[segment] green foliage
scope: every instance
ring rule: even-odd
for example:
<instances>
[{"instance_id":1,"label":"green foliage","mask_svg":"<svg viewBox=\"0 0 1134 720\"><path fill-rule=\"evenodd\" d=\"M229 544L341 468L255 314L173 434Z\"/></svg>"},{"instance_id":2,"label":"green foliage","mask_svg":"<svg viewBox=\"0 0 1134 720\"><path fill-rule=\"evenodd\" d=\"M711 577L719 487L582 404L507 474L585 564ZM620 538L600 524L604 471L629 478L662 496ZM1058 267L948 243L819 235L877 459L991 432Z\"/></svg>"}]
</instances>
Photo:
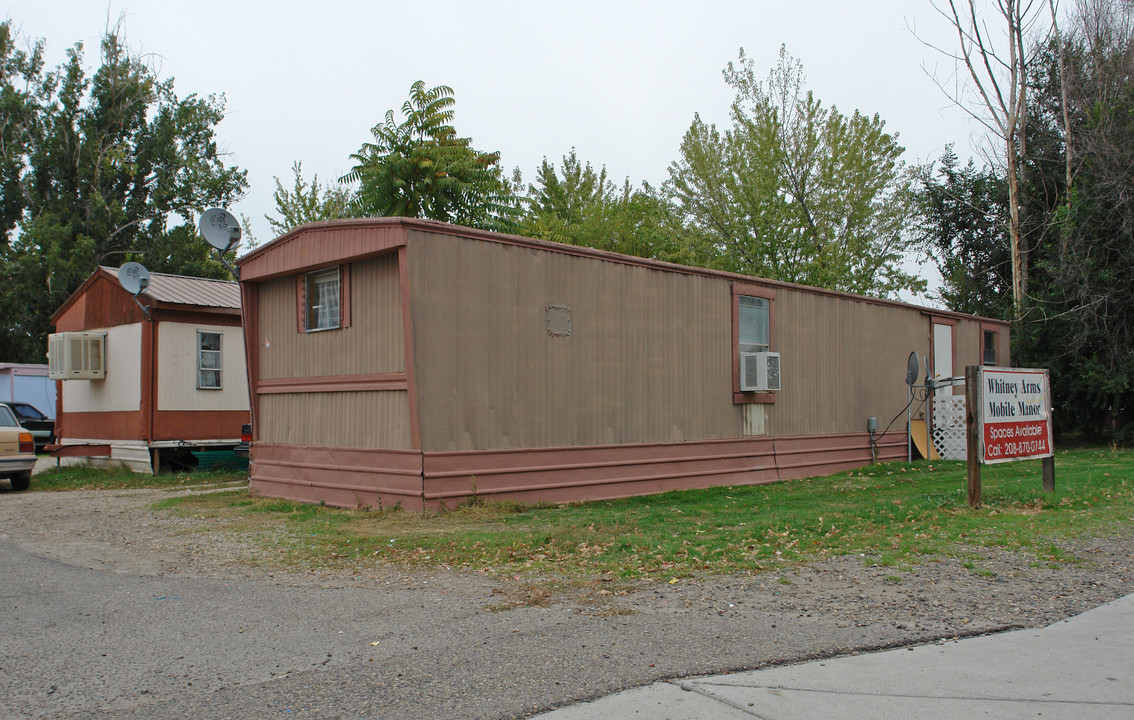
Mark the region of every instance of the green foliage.
<instances>
[{"instance_id":1,"label":"green foliage","mask_svg":"<svg viewBox=\"0 0 1134 720\"><path fill-rule=\"evenodd\" d=\"M1062 92L1055 41L1042 45L1032 65L1028 151L1022 177L1025 216L1034 237L1029 266L1029 310L1017 332L1013 352L1015 363L1051 368L1057 428L1092 439L1134 440L1134 293L1134 99L1134 37L1131 33L1131 10L1105 4L1079 7L1081 15L1065 38L1064 55L1070 138L1063 127ZM1066 161L1068 151L1072 160L1072 186L1067 188Z\"/></svg>"},{"instance_id":2,"label":"green foliage","mask_svg":"<svg viewBox=\"0 0 1134 720\"><path fill-rule=\"evenodd\" d=\"M639 190L632 187L628 179L619 187L608 178L605 167L596 171L589 162L582 163L573 148L563 159L561 171L544 159L536 174L536 185L528 185L524 214L517 223L516 231L529 237L591 247L630 255L680 262L687 259L686 247L678 240L684 233L669 204L646 183Z\"/></svg>"},{"instance_id":3,"label":"green foliage","mask_svg":"<svg viewBox=\"0 0 1134 720\"><path fill-rule=\"evenodd\" d=\"M89 77L84 68L81 44L68 51L68 60L52 73L40 74L37 62L13 52L11 41L2 45L4 66L24 67L24 86L39 89L25 95L21 152L5 156L5 179L3 205L6 223L15 218L16 233L6 233L0 269L9 280L0 290L1 306L11 309L0 337L0 356L11 361L42 362L52 314L100 264L118 265L129 260L142 260L150 270L213 277L227 277L225 267L209 256L209 247L194 236L196 216L208 206L229 204L240 197L246 186L245 172L226 165L216 145L214 129L223 117L223 98L176 97L172 80L160 81L143 61L132 54L115 33L102 38L100 67ZM6 109L15 95L12 74L1 77Z\"/></svg>"},{"instance_id":4,"label":"green foliage","mask_svg":"<svg viewBox=\"0 0 1134 720\"><path fill-rule=\"evenodd\" d=\"M899 159L903 150L878 116L843 115L834 107L827 109L809 92L803 92L803 67L782 48L779 63L764 84L756 79L754 64L741 50L738 64L729 63L723 77L737 93L731 109L732 127L722 133L696 116L681 145L681 159L670 165L667 194L679 207L690 227L703 238L695 253L707 254L712 267L771 278L869 295L890 296L903 289L922 290L925 282L901 270L903 256L912 246L905 227L910 199L909 184Z\"/></svg>"},{"instance_id":5,"label":"green foliage","mask_svg":"<svg viewBox=\"0 0 1134 720\"><path fill-rule=\"evenodd\" d=\"M24 156L32 145L37 117L41 111L42 101L47 94L46 79L43 75L43 42L37 42L28 52L16 50L17 37L13 36L10 22L2 22L0 26L0 230L3 234L6 246L10 234L20 219L24 204L20 183L24 168Z\"/></svg>"},{"instance_id":6,"label":"green foliage","mask_svg":"<svg viewBox=\"0 0 1134 720\"><path fill-rule=\"evenodd\" d=\"M280 219L264 215L275 235L282 235L294 228L307 223L349 217L351 213L352 196L349 189L339 186L321 186L316 173L309 185L303 178L301 162L295 162L292 167L294 182L292 190L285 189L279 179L275 177L276 189L274 196Z\"/></svg>"},{"instance_id":7,"label":"green foliage","mask_svg":"<svg viewBox=\"0 0 1134 720\"><path fill-rule=\"evenodd\" d=\"M1004 176L991 168L977 169L971 159L963 168L950 144L945 148L938 165L930 164L915 169L915 188L917 237L936 264L943 278L941 297L949 309L994 318L1007 318L1011 310L1011 263L1007 234L1007 194Z\"/></svg>"},{"instance_id":8,"label":"green foliage","mask_svg":"<svg viewBox=\"0 0 1134 720\"><path fill-rule=\"evenodd\" d=\"M427 89L421 80L411 86L409 97L402 107L403 122L397 122L393 109L386 112L384 122L372 127L373 143L365 143L350 157L357 164L340 181L359 183L354 202L354 213L367 216L417 217L493 230L507 229L514 210L510 189L499 168L499 153L484 153L473 149L471 138L458 137L452 124L455 102L453 89L443 85Z\"/></svg>"},{"instance_id":9,"label":"green foliage","mask_svg":"<svg viewBox=\"0 0 1134 720\"><path fill-rule=\"evenodd\" d=\"M964 462L877 465L825 477L762 485L713 488L564 506L521 506L484 501L442 513L408 513L391 510L342 510L234 494L201 494L164 501L163 508L213 518L209 528L221 533L227 524L247 535L252 522L274 529L259 535L283 565L335 564L355 568L382 565L470 568L509 576L599 578L677 578L706 574L772 571L832 556L855 555L872 565L910 565L930 556L969 557L987 547L1023 554L1048 563L1074 560L1058 547L1068 538L1128 532L1134 504L1134 456L1128 451L1090 449L1059 453L1056 458L1056 493L1043 493L1040 460L984 466L984 506L977 511L966 507Z\"/></svg>"},{"instance_id":10,"label":"green foliage","mask_svg":"<svg viewBox=\"0 0 1134 720\"><path fill-rule=\"evenodd\" d=\"M121 489L166 488L172 489L189 488L212 488L247 484L247 474L231 472L164 473L158 475L135 473L125 468L102 469L86 465L70 465L51 469L35 475L30 487L32 491L114 490Z\"/></svg>"},{"instance_id":11,"label":"green foliage","mask_svg":"<svg viewBox=\"0 0 1134 720\"><path fill-rule=\"evenodd\" d=\"M1092 440L1134 441L1134 276L1134 112L1134 11L1129 4L1108 1L1078 5L1067 21L1061 49L1053 36L1034 48L1029 66L1026 142L1020 143L1021 246L1028 291L1021 319L1013 326L1012 359L1014 365L1050 368L1055 426L1060 435L1077 434ZM996 171L957 167L956 158L948 148L935 177L930 166L918 170L919 231L946 278L943 296L951 309L1006 318L1010 301L1009 242L1006 229L1005 181Z\"/></svg>"}]
</instances>

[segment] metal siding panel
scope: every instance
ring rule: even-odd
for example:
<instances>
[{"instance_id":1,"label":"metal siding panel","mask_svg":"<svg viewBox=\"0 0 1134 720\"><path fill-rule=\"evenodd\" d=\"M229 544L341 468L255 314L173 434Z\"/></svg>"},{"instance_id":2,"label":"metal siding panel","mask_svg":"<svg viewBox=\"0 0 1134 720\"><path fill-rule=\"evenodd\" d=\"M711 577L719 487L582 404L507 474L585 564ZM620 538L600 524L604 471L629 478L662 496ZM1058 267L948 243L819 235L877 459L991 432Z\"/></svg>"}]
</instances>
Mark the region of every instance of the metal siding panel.
<instances>
[{"instance_id":1,"label":"metal siding panel","mask_svg":"<svg viewBox=\"0 0 1134 720\"><path fill-rule=\"evenodd\" d=\"M768 433L775 435L804 435L863 431L868 416L876 416L883 427L905 406L907 399L904 375L909 351L917 351L920 357L928 351L927 319L921 313L900 307L873 304L853 299L780 289L776 301L776 346L782 357L782 390L769 408Z\"/></svg>"},{"instance_id":2,"label":"metal siding panel","mask_svg":"<svg viewBox=\"0 0 1134 720\"><path fill-rule=\"evenodd\" d=\"M100 328L89 328L93 332L106 332L105 359L107 372L105 380L70 380L62 382L62 410L68 413L137 411L141 408L143 336L141 323Z\"/></svg>"},{"instance_id":3,"label":"metal siding panel","mask_svg":"<svg viewBox=\"0 0 1134 720\"><path fill-rule=\"evenodd\" d=\"M389 507L400 506L408 510L422 510L422 459L420 453L401 450L368 450L271 444L260 441L253 445L249 488L253 493L294 499L307 502L320 502L342 507Z\"/></svg>"},{"instance_id":4,"label":"metal siding panel","mask_svg":"<svg viewBox=\"0 0 1134 720\"><path fill-rule=\"evenodd\" d=\"M326 227L312 226L299 231L294 235L278 239L238 261L243 279L250 280L273 277L342 262L343 258L354 259L387 251L401 243L404 230L398 225L381 226L381 224L364 220L352 220Z\"/></svg>"},{"instance_id":5,"label":"metal siding panel","mask_svg":"<svg viewBox=\"0 0 1134 720\"><path fill-rule=\"evenodd\" d=\"M169 304L178 304L198 308L205 308L225 310L239 310L241 306L241 298L239 286L237 282L190 276L183 276L154 272L150 274L148 286L141 294L141 302L153 301ZM124 299L132 305L134 304L130 294L120 287L117 282L118 267L100 266L96 274L102 274L95 282L80 290L85 294L90 292L99 284L109 285L113 293L120 295L115 302L120 302ZM98 304L102 305L104 300L100 295Z\"/></svg>"},{"instance_id":6,"label":"metal siding panel","mask_svg":"<svg viewBox=\"0 0 1134 720\"><path fill-rule=\"evenodd\" d=\"M965 320L959 320L954 328L954 336L955 352L953 374L957 376L964 376L965 367L969 365L982 365L983 337L979 321ZM957 393L963 394L962 386L957 386Z\"/></svg>"},{"instance_id":7,"label":"metal siding panel","mask_svg":"<svg viewBox=\"0 0 1134 720\"><path fill-rule=\"evenodd\" d=\"M401 299L396 255L385 255L352 264L351 293L352 321L350 327L313 333L296 332L296 279L292 276L265 281L259 285L259 349L260 377L265 379L392 372L405 371L404 339L402 330Z\"/></svg>"},{"instance_id":8,"label":"metal siding panel","mask_svg":"<svg viewBox=\"0 0 1134 720\"><path fill-rule=\"evenodd\" d=\"M261 396L259 401L258 438L269 443L326 447L375 449L410 449L408 394L404 391L350 392L274 394Z\"/></svg>"},{"instance_id":9,"label":"metal siding panel","mask_svg":"<svg viewBox=\"0 0 1134 720\"><path fill-rule=\"evenodd\" d=\"M248 395L242 332L241 327L186 324L165 322L158 324L156 410L214 410L218 411L237 410L248 411ZM222 334L221 376L222 390L197 389L197 331L214 332Z\"/></svg>"},{"instance_id":10,"label":"metal siding panel","mask_svg":"<svg viewBox=\"0 0 1134 720\"><path fill-rule=\"evenodd\" d=\"M409 236L412 305L423 450L460 450L517 447L546 447L738 437L742 413L731 404L729 285L720 279L682 274L523 247L489 243L431 233L411 232ZM571 308L571 337L548 335L546 310L549 303Z\"/></svg>"},{"instance_id":11,"label":"metal siding panel","mask_svg":"<svg viewBox=\"0 0 1134 720\"><path fill-rule=\"evenodd\" d=\"M241 305L240 287L237 282L216 280L203 278L151 273L149 285L143 293L144 298L149 298L158 302L180 304L197 307L240 309ZM106 268L116 274L116 268Z\"/></svg>"}]
</instances>

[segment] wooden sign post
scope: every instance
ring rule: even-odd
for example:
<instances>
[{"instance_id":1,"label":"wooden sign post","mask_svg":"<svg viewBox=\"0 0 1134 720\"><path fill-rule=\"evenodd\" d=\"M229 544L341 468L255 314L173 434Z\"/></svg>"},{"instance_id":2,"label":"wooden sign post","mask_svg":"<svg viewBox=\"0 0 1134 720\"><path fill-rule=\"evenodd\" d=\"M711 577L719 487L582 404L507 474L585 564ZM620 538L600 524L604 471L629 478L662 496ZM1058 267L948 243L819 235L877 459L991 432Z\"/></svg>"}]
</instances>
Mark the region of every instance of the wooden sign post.
<instances>
[{"instance_id":1,"label":"wooden sign post","mask_svg":"<svg viewBox=\"0 0 1134 720\"><path fill-rule=\"evenodd\" d=\"M972 508L979 508L981 504L981 447L979 431L980 426L979 419L981 394L980 389L980 366L970 365L965 368L966 396L967 487L967 503Z\"/></svg>"},{"instance_id":2,"label":"wooden sign post","mask_svg":"<svg viewBox=\"0 0 1134 720\"><path fill-rule=\"evenodd\" d=\"M966 385L966 426L968 447L967 498L970 507L977 508L981 503L981 464L1040 458L1043 464L1043 487L1045 491L1054 491L1054 467L1049 374L1048 370L967 366L965 371Z\"/></svg>"}]
</instances>

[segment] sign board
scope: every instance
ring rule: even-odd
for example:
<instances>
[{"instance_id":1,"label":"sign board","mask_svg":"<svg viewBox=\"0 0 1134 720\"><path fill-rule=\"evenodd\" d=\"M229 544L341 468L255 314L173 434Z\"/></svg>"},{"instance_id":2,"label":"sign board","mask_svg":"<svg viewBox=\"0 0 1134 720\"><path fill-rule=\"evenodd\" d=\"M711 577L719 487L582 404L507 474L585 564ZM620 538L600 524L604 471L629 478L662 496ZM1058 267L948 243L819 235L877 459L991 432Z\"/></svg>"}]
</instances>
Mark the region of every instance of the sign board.
<instances>
[{"instance_id":1,"label":"sign board","mask_svg":"<svg viewBox=\"0 0 1134 720\"><path fill-rule=\"evenodd\" d=\"M1053 449L1048 370L1039 369L981 367L979 373L980 421L980 462L993 463L1032 458L1052 457Z\"/></svg>"}]
</instances>

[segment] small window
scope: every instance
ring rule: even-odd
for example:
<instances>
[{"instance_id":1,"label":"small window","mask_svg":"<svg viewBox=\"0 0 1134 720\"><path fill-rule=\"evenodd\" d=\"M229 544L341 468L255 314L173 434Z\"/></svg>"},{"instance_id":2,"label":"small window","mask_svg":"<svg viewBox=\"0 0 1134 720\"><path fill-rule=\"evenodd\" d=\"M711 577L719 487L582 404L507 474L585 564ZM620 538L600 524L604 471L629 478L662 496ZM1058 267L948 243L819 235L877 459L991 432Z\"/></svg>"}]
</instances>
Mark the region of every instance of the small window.
<instances>
[{"instance_id":1,"label":"small window","mask_svg":"<svg viewBox=\"0 0 1134 720\"><path fill-rule=\"evenodd\" d=\"M776 294L774 288L736 283L732 287L732 380L733 402L737 404L760 403L775 403L776 392L754 392L741 390L741 358L745 357L751 365L752 358L751 353L766 353L776 351L775 300Z\"/></svg>"},{"instance_id":2,"label":"small window","mask_svg":"<svg viewBox=\"0 0 1134 720\"><path fill-rule=\"evenodd\" d=\"M222 333L215 332L198 331L198 389L222 389Z\"/></svg>"},{"instance_id":3,"label":"small window","mask_svg":"<svg viewBox=\"0 0 1134 720\"><path fill-rule=\"evenodd\" d=\"M341 288L339 267L327 269L306 274L306 321L305 326L307 331L334 329L340 328L340 309Z\"/></svg>"},{"instance_id":4,"label":"small window","mask_svg":"<svg viewBox=\"0 0 1134 720\"><path fill-rule=\"evenodd\" d=\"M739 299L739 318L738 339L740 352L765 352L770 350L770 302L767 298L741 295Z\"/></svg>"},{"instance_id":5,"label":"small window","mask_svg":"<svg viewBox=\"0 0 1134 720\"><path fill-rule=\"evenodd\" d=\"M998 366L998 361L997 346L998 332L986 330L983 333L983 345L982 364L985 366Z\"/></svg>"}]
</instances>

